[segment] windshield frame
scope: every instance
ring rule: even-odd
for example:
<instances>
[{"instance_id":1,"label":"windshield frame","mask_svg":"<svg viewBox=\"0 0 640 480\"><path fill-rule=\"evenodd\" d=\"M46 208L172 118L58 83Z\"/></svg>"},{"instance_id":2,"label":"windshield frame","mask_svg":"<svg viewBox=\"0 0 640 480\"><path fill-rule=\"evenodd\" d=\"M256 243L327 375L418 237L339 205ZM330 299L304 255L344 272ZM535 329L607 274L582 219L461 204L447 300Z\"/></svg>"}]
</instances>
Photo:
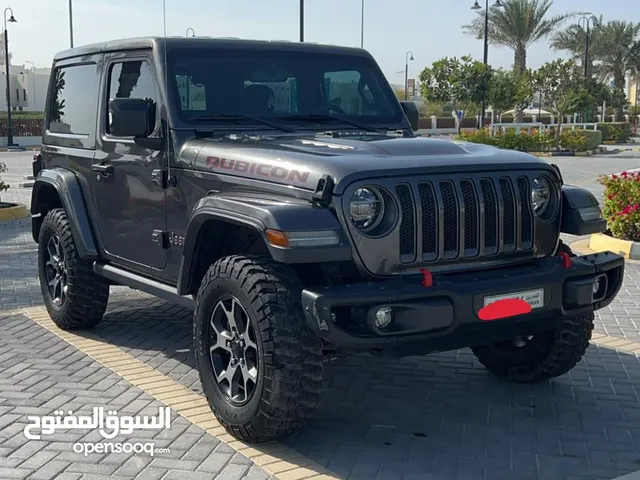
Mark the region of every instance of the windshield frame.
<instances>
[{"instance_id":1,"label":"windshield frame","mask_svg":"<svg viewBox=\"0 0 640 480\"><path fill-rule=\"evenodd\" d=\"M173 45L167 41L165 48L157 49L156 54L162 67L158 73L162 76L168 115L173 128L197 130L251 131L275 130L269 126L248 120L244 122L218 120L214 121L192 121L183 113L176 79L173 58L178 58L187 51L197 57L206 56L209 51L214 55L219 52L270 55L297 55L329 57L335 57L347 65L353 58L354 70L367 68L376 81L378 90L388 105L392 114L390 117L381 117L378 121L370 122L371 116L345 115L345 119L352 119L357 123L365 124L376 129L386 130L411 129L404 110L375 59L366 50L346 49L338 53L328 50L308 51L308 49L280 48L267 43L263 44L233 45L204 42L191 45ZM263 117L267 120L283 124L297 131L360 130L353 125L341 120L301 121L289 120L287 116L276 113ZM218 112L232 115L238 112ZM194 111L195 116L204 112ZM295 111L289 115L296 115Z\"/></svg>"}]
</instances>

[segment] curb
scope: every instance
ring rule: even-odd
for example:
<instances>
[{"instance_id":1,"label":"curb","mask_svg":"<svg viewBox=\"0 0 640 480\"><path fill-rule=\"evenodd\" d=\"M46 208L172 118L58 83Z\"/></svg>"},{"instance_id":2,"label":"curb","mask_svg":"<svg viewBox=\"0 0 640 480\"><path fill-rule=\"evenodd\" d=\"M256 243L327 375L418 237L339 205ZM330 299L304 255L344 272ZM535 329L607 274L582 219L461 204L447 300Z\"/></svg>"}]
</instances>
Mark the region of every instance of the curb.
<instances>
[{"instance_id":1,"label":"curb","mask_svg":"<svg viewBox=\"0 0 640 480\"><path fill-rule=\"evenodd\" d=\"M640 242L629 241L618 239L612 237L601 233L592 234L589 240L589 248L596 252L610 251L623 256L627 259L634 260L640 260Z\"/></svg>"},{"instance_id":2,"label":"curb","mask_svg":"<svg viewBox=\"0 0 640 480\"><path fill-rule=\"evenodd\" d=\"M0 208L0 221L8 221L19 220L30 217L29 211L25 205L19 204L9 204L9 207Z\"/></svg>"}]
</instances>

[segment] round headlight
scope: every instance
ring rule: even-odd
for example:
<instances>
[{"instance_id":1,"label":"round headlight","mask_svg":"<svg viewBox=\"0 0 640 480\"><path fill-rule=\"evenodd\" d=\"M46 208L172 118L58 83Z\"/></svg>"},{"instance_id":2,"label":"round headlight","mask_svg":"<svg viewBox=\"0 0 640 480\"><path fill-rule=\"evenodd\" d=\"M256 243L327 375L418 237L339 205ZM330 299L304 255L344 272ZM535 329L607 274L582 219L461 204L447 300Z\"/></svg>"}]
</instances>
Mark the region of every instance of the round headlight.
<instances>
[{"instance_id":1,"label":"round headlight","mask_svg":"<svg viewBox=\"0 0 640 480\"><path fill-rule=\"evenodd\" d=\"M551 189L548 181L543 178L535 178L532 185L531 194L531 200L533 208L536 214L542 215L550 203Z\"/></svg>"},{"instance_id":2,"label":"round headlight","mask_svg":"<svg viewBox=\"0 0 640 480\"><path fill-rule=\"evenodd\" d=\"M363 187L355 191L350 202L349 209L351 221L355 227L361 230L369 230L376 226L382 218L384 206L382 196L374 188L368 187Z\"/></svg>"}]
</instances>

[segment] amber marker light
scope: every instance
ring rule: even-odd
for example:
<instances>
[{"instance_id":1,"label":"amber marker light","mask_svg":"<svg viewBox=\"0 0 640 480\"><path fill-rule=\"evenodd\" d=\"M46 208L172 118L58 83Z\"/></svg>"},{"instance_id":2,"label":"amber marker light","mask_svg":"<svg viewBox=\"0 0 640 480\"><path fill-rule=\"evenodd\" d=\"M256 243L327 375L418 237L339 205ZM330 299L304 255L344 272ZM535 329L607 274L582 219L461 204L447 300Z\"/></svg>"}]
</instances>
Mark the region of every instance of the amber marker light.
<instances>
[{"instance_id":1,"label":"amber marker light","mask_svg":"<svg viewBox=\"0 0 640 480\"><path fill-rule=\"evenodd\" d=\"M289 248L289 242L287 237L285 233L280 231L271 229L266 229L265 234L267 239L271 245L278 247Z\"/></svg>"}]
</instances>

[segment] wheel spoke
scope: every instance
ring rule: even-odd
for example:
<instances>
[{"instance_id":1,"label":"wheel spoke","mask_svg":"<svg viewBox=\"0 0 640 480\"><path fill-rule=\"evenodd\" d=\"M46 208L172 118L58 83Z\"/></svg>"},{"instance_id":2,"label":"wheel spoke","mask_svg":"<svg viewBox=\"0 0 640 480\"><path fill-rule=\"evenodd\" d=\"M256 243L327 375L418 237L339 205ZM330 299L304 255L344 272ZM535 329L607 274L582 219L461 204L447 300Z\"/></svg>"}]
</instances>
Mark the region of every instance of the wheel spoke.
<instances>
[{"instance_id":1,"label":"wheel spoke","mask_svg":"<svg viewBox=\"0 0 640 480\"><path fill-rule=\"evenodd\" d=\"M55 245L54 237L51 237L51 238L47 244L47 250L49 257L50 261L55 265L55 264L58 260L57 249Z\"/></svg>"},{"instance_id":2,"label":"wheel spoke","mask_svg":"<svg viewBox=\"0 0 640 480\"><path fill-rule=\"evenodd\" d=\"M257 351L257 346L255 342L251 338L248 332L247 332L243 335L243 339L247 348L249 348L253 349Z\"/></svg>"},{"instance_id":3,"label":"wheel spoke","mask_svg":"<svg viewBox=\"0 0 640 480\"><path fill-rule=\"evenodd\" d=\"M241 369L245 384L245 389L247 388L246 384L247 380L251 380L254 384L257 383L257 369L253 366L249 366L245 361L242 365L241 363Z\"/></svg>"},{"instance_id":4,"label":"wheel spoke","mask_svg":"<svg viewBox=\"0 0 640 480\"><path fill-rule=\"evenodd\" d=\"M231 307L229 311L226 306L227 305L222 304L224 309L230 329L234 333L238 331L238 326L236 322L236 307L237 303L233 298L231 301Z\"/></svg>"},{"instance_id":5,"label":"wheel spoke","mask_svg":"<svg viewBox=\"0 0 640 480\"><path fill-rule=\"evenodd\" d=\"M231 347L226 343L232 339L231 335L226 331L221 332L217 332L215 344L214 342L210 348L210 352L212 353L216 350L221 349L231 353L232 351Z\"/></svg>"},{"instance_id":6,"label":"wheel spoke","mask_svg":"<svg viewBox=\"0 0 640 480\"><path fill-rule=\"evenodd\" d=\"M234 364L229 361L229 365L216 377L219 384L226 380L229 384L231 389L232 385L233 379L238 367L238 364Z\"/></svg>"}]
</instances>

